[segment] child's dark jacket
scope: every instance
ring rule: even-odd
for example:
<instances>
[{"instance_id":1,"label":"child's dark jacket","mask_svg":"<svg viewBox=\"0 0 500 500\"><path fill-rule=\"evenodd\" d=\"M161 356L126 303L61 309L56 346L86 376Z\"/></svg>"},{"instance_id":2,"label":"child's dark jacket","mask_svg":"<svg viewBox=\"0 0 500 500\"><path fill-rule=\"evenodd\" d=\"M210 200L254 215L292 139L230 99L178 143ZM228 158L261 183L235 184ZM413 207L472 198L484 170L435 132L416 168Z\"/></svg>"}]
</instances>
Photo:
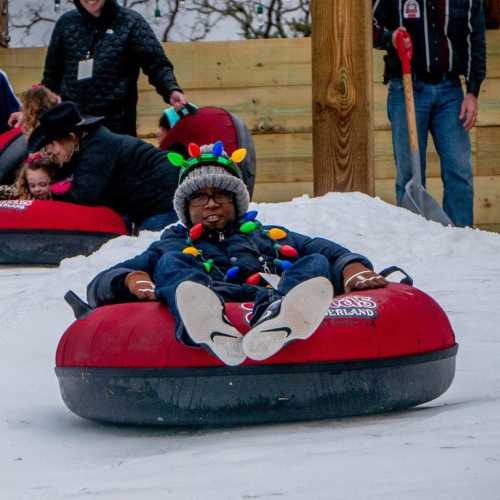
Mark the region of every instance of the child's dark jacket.
<instances>
[{"instance_id":1,"label":"child's dark jacket","mask_svg":"<svg viewBox=\"0 0 500 500\"><path fill-rule=\"evenodd\" d=\"M367 258L359 254L353 253L335 242L322 238L312 238L280 228L287 232L286 238L276 242L265 236L264 231L276 226L264 226L261 231L245 234L240 233L237 225L228 227L222 232L216 231L205 233L192 245L203 252L203 259L213 259L215 265L211 272L206 272L201 259L181 252L187 247L188 229L181 224L165 230L160 240L154 243L142 254L118 264L98 274L88 286L87 295L89 303L93 306L135 300L124 285L124 279L129 272L139 270L147 272L155 282L157 298L168 303L167 298L175 297L175 289L182 281L191 280L208 286L224 295L224 289L238 287L241 291L241 298L237 301L250 301L259 287L245 284L245 279L252 274L258 272L270 272L281 275L282 271L273 262L276 257L276 251L273 246L277 243L294 247L299 255L292 262L310 254L323 254L330 262L330 278L337 294L344 293L342 272L346 265L358 261L372 270L373 266ZM227 270L237 265L240 270L237 278L229 281L223 278Z\"/></svg>"}]
</instances>

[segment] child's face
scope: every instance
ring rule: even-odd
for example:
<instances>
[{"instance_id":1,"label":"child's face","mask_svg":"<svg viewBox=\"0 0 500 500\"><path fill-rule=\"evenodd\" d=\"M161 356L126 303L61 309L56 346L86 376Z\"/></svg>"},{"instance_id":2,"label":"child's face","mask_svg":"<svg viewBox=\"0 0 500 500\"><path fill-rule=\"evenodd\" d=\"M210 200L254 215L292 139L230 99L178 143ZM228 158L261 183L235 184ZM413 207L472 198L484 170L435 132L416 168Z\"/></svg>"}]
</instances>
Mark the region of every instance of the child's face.
<instances>
[{"instance_id":1,"label":"child's face","mask_svg":"<svg viewBox=\"0 0 500 500\"><path fill-rule=\"evenodd\" d=\"M26 179L29 191L37 199L48 199L50 195L50 178L48 174L43 170L39 169L40 170L28 170L26 173Z\"/></svg>"},{"instance_id":2,"label":"child's face","mask_svg":"<svg viewBox=\"0 0 500 500\"><path fill-rule=\"evenodd\" d=\"M212 188L205 188L193 194L189 202L189 213L191 221L193 225L200 223L207 229L214 229L221 230L229 223L234 221L236 217L236 212L232 193Z\"/></svg>"}]
</instances>

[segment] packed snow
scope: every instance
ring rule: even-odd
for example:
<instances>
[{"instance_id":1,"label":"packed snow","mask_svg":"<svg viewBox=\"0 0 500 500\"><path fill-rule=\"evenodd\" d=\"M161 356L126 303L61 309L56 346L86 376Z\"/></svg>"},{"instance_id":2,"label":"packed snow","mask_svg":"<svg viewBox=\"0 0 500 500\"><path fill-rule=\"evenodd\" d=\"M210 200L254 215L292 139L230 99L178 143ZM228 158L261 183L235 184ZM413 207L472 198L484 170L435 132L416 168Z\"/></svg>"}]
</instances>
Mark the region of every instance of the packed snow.
<instances>
[{"instance_id":1,"label":"packed snow","mask_svg":"<svg viewBox=\"0 0 500 500\"><path fill-rule=\"evenodd\" d=\"M99 270L142 251L158 237L158 233L145 233L138 238L122 237L109 242L93 255L64 260L58 268L0 268L0 367L0 498L8 500L68 499L155 500L160 498L185 499L383 499L500 499L500 235L471 229L446 228L373 198L357 193L345 194L336 193L313 199L304 196L286 204L254 204L263 223L279 223L301 233L325 236L369 257L378 270L395 263L414 277L415 285L435 298L448 314L460 345L455 380L444 396L412 410L376 416L248 427L202 430L119 427L88 422L70 413L61 400L54 370L54 356L58 340L74 318L62 297L69 288L84 296L86 284Z\"/></svg>"}]
</instances>

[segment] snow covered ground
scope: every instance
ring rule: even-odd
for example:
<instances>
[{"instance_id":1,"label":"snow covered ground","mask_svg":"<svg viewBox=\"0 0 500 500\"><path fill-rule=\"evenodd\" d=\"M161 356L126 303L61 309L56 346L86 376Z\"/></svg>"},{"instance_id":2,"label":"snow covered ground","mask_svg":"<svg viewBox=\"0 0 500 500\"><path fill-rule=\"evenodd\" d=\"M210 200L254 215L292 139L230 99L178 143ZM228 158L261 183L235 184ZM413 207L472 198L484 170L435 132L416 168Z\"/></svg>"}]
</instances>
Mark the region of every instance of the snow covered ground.
<instances>
[{"instance_id":1,"label":"snow covered ground","mask_svg":"<svg viewBox=\"0 0 500 500\"><path fill-rule=\"evenodd\" d=\"M370 257L378 270L393 263L404 268L414 277L415 285L434 297L448 313L460 345L455 382L441 398L413 410L380 416L215 430L178 430L105 426L76 418L64 407L53 370L57 341L73 318L62 297L68 288L84 296L85 285L98 270L143 250L158 234L146 233L138 239L123 237L110 242L94 255L65 260L58 269L0 269L0 500L121 499L311 499L500 499L500 235L468 229L445 228L363 194L333 194L316 199L300 198L290 203L255 205L263 223L280 223L300 232L328 237Z\"/></svg>"}]
</instances>

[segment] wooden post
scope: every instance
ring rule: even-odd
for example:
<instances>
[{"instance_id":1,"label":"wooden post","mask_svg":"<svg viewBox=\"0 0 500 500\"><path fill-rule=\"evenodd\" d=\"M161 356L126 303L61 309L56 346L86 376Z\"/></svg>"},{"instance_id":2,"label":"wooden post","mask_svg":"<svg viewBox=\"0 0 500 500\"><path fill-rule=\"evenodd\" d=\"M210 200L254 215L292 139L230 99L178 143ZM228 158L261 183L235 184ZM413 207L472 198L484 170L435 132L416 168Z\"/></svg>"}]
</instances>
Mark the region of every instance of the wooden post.
<instances>
[{"instance_id":1,"label":"wooden post","mask_svg":"<svg viewBox=\"0 0 500 500\"><path fill-rule=\"evenodd\" d=\"M374 152L372 60L372 0L312 0L312 80L313 102L313 154L314 194L319 195L332 191L359 191L374 195Z\"/></svg>"},{"instance_id":2,"label":"wooden post","mask_svg":"<svg viewBox=\"0 0 500 500\"><path fill-rule=\"evenodd\" d=\"M8 0L0 0L0 47L8 47L9 38L8 31Z\"/></svg>"}]
</instances>

